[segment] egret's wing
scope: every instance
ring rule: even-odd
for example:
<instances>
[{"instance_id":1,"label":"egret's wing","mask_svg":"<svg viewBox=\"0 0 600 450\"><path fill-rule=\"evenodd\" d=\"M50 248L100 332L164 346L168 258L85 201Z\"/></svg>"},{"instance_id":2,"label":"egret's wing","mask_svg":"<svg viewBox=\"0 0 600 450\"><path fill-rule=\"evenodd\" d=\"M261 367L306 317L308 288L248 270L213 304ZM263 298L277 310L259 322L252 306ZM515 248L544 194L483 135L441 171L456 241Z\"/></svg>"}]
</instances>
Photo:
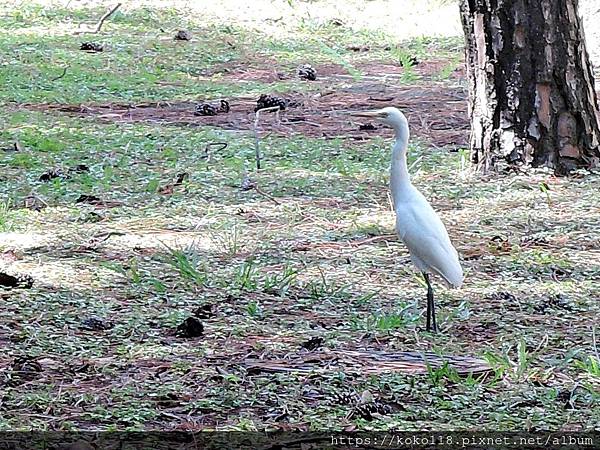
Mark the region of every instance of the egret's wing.
<instances>
[{"instance_id":1,"label":"egret's wing","mask_svg":"<svg viewBox=\"0 0 600 450\"><path fill-rule=\"evenodd\" d=\"M436 236L423 234L416 236L411 236L404 241L413 257L434 273L439 275L450 285L454 287L461 287L463 280L463 272L459 261L457 252L451 244L447 245Z\"/></svg>"},{"instance_id":2,"label":"egret's wing","mask_svg":"<svg viewBox=\"0 0 600 450\"><path fill-rule=\"evenodd\" d=\"M452 245L445 227L437 214L425 199L421 196L415 201L397 204L396 209L397 218L396 223L396 228L400 238L410 251L412 257L422 270L428 269L442 277L449 284L458 288L463 282L463 273L456 250Z\"/></svg>"}]
</instances>

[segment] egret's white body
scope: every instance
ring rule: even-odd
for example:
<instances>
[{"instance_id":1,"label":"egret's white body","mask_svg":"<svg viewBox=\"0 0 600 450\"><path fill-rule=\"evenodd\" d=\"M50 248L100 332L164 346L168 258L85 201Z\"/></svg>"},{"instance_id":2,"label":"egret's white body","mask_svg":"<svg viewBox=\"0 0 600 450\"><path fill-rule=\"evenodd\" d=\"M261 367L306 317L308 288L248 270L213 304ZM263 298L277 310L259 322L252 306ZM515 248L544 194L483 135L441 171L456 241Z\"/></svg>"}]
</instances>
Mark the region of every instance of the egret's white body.
<instances>
[{"instance_id":1,"label":"egret's white body","mask_svg":"<svg viewBox=\"0 0 600 450\"><path fill-rule=\"evenodd\" d=\"M461 287L463 280L463 273L459 260L458 254L451 242L446 229L440 218L425 198L411 183L407 165L407 153L409 134L408 120L397 108L388 107L380 110L358 113L354 115L380 118L394 129L396 141L393 147L391 166L390 187L396 215L396 230L399 237L408 249L413 263L423 274L428 286L428 305L427 328L430 329L430 314L433 321L433 329L436 330L433 294L428 274L439 275L450 287Z\"/></svg>"}]
</instances>

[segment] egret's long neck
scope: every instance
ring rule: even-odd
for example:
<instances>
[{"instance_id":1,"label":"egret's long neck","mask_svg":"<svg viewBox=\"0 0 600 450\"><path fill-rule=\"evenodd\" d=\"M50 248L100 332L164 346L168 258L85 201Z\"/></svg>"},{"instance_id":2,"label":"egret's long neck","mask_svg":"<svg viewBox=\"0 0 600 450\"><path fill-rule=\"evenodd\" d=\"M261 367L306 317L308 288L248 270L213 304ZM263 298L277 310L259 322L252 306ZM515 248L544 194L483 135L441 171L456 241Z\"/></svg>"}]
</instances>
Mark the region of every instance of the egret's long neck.
<instances>
[{"instance_id":1,"label":"egret's long neck","mask_svg":"<svg viewBox=\"0 0 600 450\"><path fill-rule=\"evenodd\" d=\"M407 152L409 133L408 123L405 117L402 117L402 120L398 123L394 125L395 136L396 140L392 152L390 183L391 192L395 204L397 197L404 187L410 185L410 178L407 165Z\"/></svg>"}]
</instances>

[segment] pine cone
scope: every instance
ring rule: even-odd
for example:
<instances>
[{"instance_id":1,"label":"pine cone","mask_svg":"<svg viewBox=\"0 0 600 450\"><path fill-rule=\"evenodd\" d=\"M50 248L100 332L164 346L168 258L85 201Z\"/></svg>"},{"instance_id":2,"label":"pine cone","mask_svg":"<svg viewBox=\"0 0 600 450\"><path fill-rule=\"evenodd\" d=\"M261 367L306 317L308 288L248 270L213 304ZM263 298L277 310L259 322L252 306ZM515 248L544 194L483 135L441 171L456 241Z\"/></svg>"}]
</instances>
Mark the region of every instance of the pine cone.
<instances>
[{"instance_id":1,"label":"pine cone","mask_svg":"<svg viewBox=\"0 0 600 450\"><path fill-rule=\"evenodd\" d=\"M262 94L257 101L257 105L254 110L255 112L261 109L273 107L278 106L280 110L285 110L287 104L286 100L280 97L275 96L266 94Z\"/></svg>"},{"instance_id":2,"label":"pine cone","mask_svg":"<svg viewBox=\"0 0 600 450\"><path fill-rule=\"evenodd\" d=\"M16 372L30 373L33 372L41 372L43 369L39 362L33 357L26 355L28 356L19 356L15 358L11 366L12 370Z\"/></svg>"},{"instance_id":3,"label":"pine cone","mask_svg":"<svg viewBox=\"0 0 600 450\"><path fill-rule=\"evenodd\" d=\"M370 405L372 405L372 412L375 413L382 415L386 415L392 413L392 408L387 404L377 401L376 401Z\"/></svg>"},{"instance_id":4,"label":"pine cone","mask_svg":"<svg viewBox=\"0 0 600 450\"><path fill-rule=\"evenodd\" d=\"M209 319L215 317L216 313L216 305L212 304L204 304L195 309L195 310L193 314L194 316L200 319Z\"/></svg>"},{"instance_id":5,"label":"pine cone","mask_svg":"<svg viewBox=\"0 0 600 450\"><path fill-rule=\"evenodd\" d=\"M376 130L376 128L373 124L369 123L365 123L367 124L363 124L359 125L359 130L364 131L369 131Z\"/></svg>"},{"instance_id":6,"label":"pine cone","mask_svg":"<svg viewBox=\"0 0 600 450\"><path fill-rule=\"evenodd\" d=\"M384 415L390 414L392 411L391 407L378 401L373 401L375 402L364 404L360 404L356 405L350 414L349 418L359 417L368 421L373 420L373 414Z\"/></svg>"},{"instance_id":7,"label":"pine cone","mask_svg":"<svg viewBox=\"0 0 600 450\"><path fill-rule=\"evenodd\" d=\"M315 336L300 344L301 347L311 351L316 349L322 346L324 342L324 338L317 336Z\"/></svg>"},{"instance_id":8,"label":"pine cone","mask_svg":"<svg viewBox=\"0 0 600 450\"><path fill-rule=\"evenodd\" d=\"M195 110L194 115L199 116L216 116L218 111L216 107L210 104L206 103L199 103L198 105L197 103Z\"/></svg>"},{"instance_id":9,"label":"pine cone","mask_svg":"<svg viewBox=\"0 0 600 450\"><path fill-rule=\"evenodd\" d=\"M230 106L228 101L223 99L221 100L220 101L220 106L219 111L221 112L228 113L230 110Z\"/></svg>"},{"instance_id":10,"label":"pine cone","mask_svg":"<svg viewBox=\"0 0 600 450\"><path fill-rule=\"evenodd\" d=\"M17 386L28 381L31 381L37 378L42 371L43 373L43 368L36 358L31 356L26 355L16 357L10 367L9 378L7 381L9 386Z\"/></svg>"},{"instance_id":11,"label":"pine cone","mask_svg":"<svg viewBox=\"0 0 600 450\"><path fill-rule=\"evenodd\" d=\"M194 317L188 317L177 327L177 331L176 333L178 337L188 338L192 338L197 337L202 335L204 331L204 327L202 323L198 318Z\"/></svg>"},{"instance_id":12,"label":"pine cone","mask_svg":"<svg viewBox=\"0 0 600 450\"><path fill-rule=\"evenodd\" d=\"M351 392L353 393L347 392L337 392L333 394L333 400L337 403L343 405L355 405L360 402L360 398L356 392Z\"/></svg>"},{"instance_id":13,"label":"pine cone","mask_svg":"<svg viewBox=\"0 0 600 450\"><path fill-rule=\"evenodd\" d=\"M67 173L65 173L62 169L58 168L54 168L45 172L41 175L40 176L38 180L43 182L47 182L53 179L58 178L65 180L69 179L72 177Z\"/></svg>"},{"instance_id":14,"label":"pine cone","mask_svg":"<svg viewBox=\"0 0 600 450\"><path fill-rule=\"evenodd\" d=\"M315 81L316 79L316 70L311 66L307 64L303 64L305 65L300 66L298 70L298 74L301 79L303 79L311 81Z\"/></svg>"},{"instance_id":15,"label":"pine cone","mask_svg":"<svg viewBox=\"0 0 600 450\"><path fill-rule=\"evenodd\" d=\"M194 115L201 116L214 116L220 113L229 113L230 109L229 101L221 99L218 106L210 103L203 102L196 105Z\"/></svg>"},{"instance_id":16,"label":"pine cone","mask_svg":"<svg viewBox=\"0 0 600 450\"><path fill-rule=\"evenodd\" d=\"M357 417L359 417L365 420L369 421L373 420L372 412L369 404L365 405L356 405L348 417L351 419Z\"/></svg>"},{"instance_id":17,"label":"pine cone","mask_svg":"<svg viewBox=\"0 0 600 450\"><path fill-rule=\"evenodd\" d=\"M92 42L83 42L80 47L80 50L92 52L102 52L103 50L103 45L98 43Z\"/></svg>"}]
</instances>

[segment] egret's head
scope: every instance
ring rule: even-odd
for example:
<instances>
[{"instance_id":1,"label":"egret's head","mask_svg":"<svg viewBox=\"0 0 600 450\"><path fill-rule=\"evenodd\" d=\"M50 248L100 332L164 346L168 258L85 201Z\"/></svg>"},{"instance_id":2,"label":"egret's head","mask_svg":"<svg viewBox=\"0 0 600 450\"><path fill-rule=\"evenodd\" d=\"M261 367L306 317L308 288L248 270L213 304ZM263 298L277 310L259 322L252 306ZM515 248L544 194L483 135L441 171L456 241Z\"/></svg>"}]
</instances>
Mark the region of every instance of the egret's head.
<instances>
[{"instance_id":1,"label":"egret's head","mask_svg":"<svg viewBox=\"0 0 600 450\"><path fill-rule=\"evenodd\" d=\"M396 129L407 123L406 119L401 111L394 107L386 107L381 109L369 111L364 111L356 112L352 113L353 116L374 118L380 120Z\"/></svg>"}]
</instances>

